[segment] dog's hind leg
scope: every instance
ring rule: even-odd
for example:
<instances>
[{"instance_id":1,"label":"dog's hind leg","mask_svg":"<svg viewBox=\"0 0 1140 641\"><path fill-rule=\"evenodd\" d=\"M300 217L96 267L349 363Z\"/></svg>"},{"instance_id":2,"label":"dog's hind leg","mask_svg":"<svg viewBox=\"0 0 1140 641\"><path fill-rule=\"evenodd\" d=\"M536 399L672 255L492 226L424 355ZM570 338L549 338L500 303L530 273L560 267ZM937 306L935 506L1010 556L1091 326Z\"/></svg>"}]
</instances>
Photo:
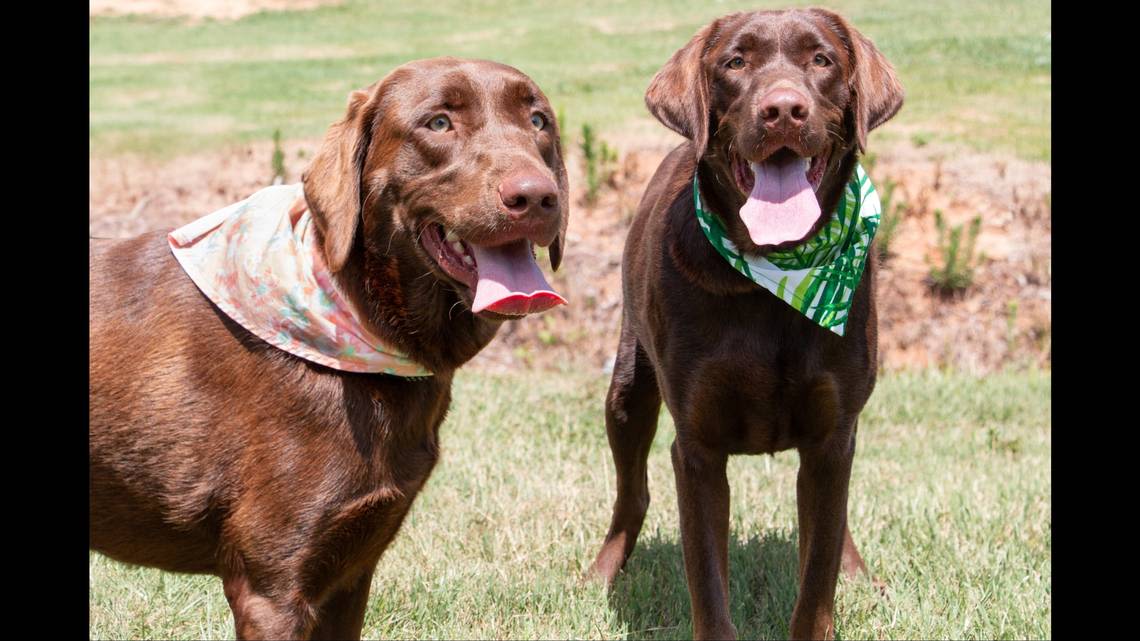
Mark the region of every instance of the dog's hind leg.
<instances>
[{"instance_id":1,"label":"dog's hind leg","mask_svg":"<svg viewBox=\"0 0 1140 641\"><path fill-rule=\"evenodd\" d=\"M647 481L647 459L656 430L661 398L653 366L630 328L624 322L614 369L606 403L606 422L607 434L615 465L617 493L610 527L601 549L588 572L610 584L632 551L643 523L650 499Z\"/></svg>"}]
</instances>

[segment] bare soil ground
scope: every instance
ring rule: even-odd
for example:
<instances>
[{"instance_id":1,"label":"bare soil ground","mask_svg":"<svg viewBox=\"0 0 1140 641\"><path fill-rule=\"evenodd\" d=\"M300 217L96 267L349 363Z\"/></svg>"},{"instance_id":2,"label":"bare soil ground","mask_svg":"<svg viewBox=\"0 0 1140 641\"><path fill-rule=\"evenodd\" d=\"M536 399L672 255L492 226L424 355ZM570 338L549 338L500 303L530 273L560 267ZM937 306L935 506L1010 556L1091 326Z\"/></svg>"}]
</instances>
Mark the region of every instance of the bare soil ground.
<instances>
[{"instance_id":1,"label":"bare soil ground","mask_svg":"<svg viewBox=\"0 0 1140 641\"><path fill-rule=\"evenodd\" d=\"M974 154L950 148L900 146L879 148L871 140L877 159L871 178L880 185L889 178L898 184L893 200L907 203L890 254L883 263L878 282L880 360L885 369L943 366L981 373L1008 366L1049 365L1051 356L1051 167L1003 156ZM566 259L551 283L572 303L543 315L505 324L496 340L472 364L483 369L516 369L609 368L616 344L621 312L620 262L627 228L648 179L677 138L640 136L635 140L612 140L621 151L617 170L594 207L583 205L583 167L578 149L568 149L568 167L574 191ZM271 144L265 142L226 152L186 156L163 164L128 156L92 160L90 175L90 235L126 238L149 230L173 228L243 198L271 182ZM950 224L964 224L978 214L983 220L977 247L984 255L972 286L962 294L947 298L934 292L927 282L930 265L937 257L934 211L940 209ZM287 181L296 182L319 140L286 142Z\"/></svg>"}]
</instances>

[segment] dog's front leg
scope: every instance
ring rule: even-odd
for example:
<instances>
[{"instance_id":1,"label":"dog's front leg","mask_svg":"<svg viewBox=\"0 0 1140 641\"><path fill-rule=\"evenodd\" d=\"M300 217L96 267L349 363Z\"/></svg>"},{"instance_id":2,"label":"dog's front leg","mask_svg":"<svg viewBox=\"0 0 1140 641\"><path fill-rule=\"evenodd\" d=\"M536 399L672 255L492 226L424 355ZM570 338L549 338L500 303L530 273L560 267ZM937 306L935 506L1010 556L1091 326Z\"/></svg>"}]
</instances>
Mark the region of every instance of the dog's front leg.
<instances>
[{"instance_id":1,"label":"dog's front leg","mask_svg":"<svg viewBox=\"0 0 1140 641\"><path fill-rule=\"evenodd\" d=\"M235 635L238 640L273 639L308 639L314 622L311 604L295 592L258 590L249 576L241 569L229 570L222 578L225 596L229 602L234 619Z\"/></svg>"},{"instance_id":2,"label":"dog's front leg","mask_svg":"<svg viewBox=\"0 0 1140 641\"><path fill-rule=\"evenodd\" d=\"M790 636L794 639L830 639L834 637L833 615L835 589L843 553L846 527L848 487L855 445L854 426L848 430L839 430L821 443L799 448L800 466L797 479L797 501L799 521L799 589L790 624Z\"/></svg>"},{"instance_id":3,"label":"dog's front leg","mask_svg":"<svg viewBox=\"0 0 1140 641\"><path fill-rule=\"evenodd\" d=\"M374 568L365 572L347 588L330 596L320 609L315 626L310 637L313 641L324 640L357 640L361 638L363 623L371 584L374 572Z\"/></svg>"},{"instance_id":4,"label":"dog's front leg","mask_svg":"<svg viewBox=\"0 0 1140 641\"><path fill-rule=\"evenodd\" d=\"M679 437L673 444L671 451L677 489L684 562L691 601L694 639L736 639L736 632L729 615L727 544L729 521L729 487L726 475L727 454L691 442L683 443Z\"/></svg>"}]
</instances>

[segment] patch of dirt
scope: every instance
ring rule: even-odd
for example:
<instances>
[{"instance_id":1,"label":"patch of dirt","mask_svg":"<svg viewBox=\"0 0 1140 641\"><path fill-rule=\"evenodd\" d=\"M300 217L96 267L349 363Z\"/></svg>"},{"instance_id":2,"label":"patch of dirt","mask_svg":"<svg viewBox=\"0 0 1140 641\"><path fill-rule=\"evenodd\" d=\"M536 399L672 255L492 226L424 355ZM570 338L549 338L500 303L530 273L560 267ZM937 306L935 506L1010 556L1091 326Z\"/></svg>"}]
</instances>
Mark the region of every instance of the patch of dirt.
<instances>
[{"instance_id":1,"label":"patch of dirt","mask_svg":"<svg viewBox=\"0 0 1140 641\"><path fill-rule=\"evenodd\" d=\"M271 163L273 142L248 145L222 153L184 155L168 162L158 163L140 157L127 155L110 158L91 159L89 179L90 235L95 237L124 238L159 229L175 228L246 197L271 183L274 176ZM318 147L319 140L296 142L282 142L288 181L297 183L311 153Z\"/></svg>"},{"instance_id":2,"label":"patch of dirt","mask_svg":"<svg viewBox=\"0 0 1140 641\"><path fill-rule=\"evenodd\" d=\"M878 274L880 360L884 369L948 366L982 374L1007 365L1049 365L1051 357L1051 172L1050 165L929 145L875 148L877 158L870 175L880 189L888 179L898 183L892 201L906 203L889 254ZM608 369L611 365L620 326L621 300L620 264L627 229L644 188L658 164L678 139L665 134L611 139L621 152L616 173L592 208L583 205L584 174L579 150L566 144L572 194L571 218L563 267L550 280L572 304L536 317L505 323L496 340L476 358L472 366L485 369ZM150 230L176 227L239 200L270 183L272 145L264 142L223 153L193 155L158 164L128 156L91 160L89 233L94 236L128 237ZM985 255L977 267L973 285L960 295L944 298L926 283L931 264L937 256L934 210L941 210L949 225L965 225L976 215L983 219L976 247ZM320 142L316 139L283 143L288 181L295 182Z\"/></svg>"},{"instance_id":3,"label":"patch of dirt","mask_svg":"<svg viewBox=\"0 0 1140 641\"><path fill-rule=\"evenodd\" d=\"M329 0L89 0L89 16L126 15L130 14L163 17L186 17L195 21L204 19L233 20L262 11L306 10L329 4L336 4Z\"/></svg>"}]
</instances>

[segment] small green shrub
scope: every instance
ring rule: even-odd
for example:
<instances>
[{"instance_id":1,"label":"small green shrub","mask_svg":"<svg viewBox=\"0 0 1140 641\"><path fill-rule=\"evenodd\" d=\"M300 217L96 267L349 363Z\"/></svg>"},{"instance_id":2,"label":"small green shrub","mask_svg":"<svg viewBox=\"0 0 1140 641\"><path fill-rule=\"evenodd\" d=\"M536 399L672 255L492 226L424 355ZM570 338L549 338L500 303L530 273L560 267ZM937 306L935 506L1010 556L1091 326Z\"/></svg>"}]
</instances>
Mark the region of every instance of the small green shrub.
<instances>
[{"instance_id":1,"label":"small green shrub","mask_svg":"<svg viewBox=\"0 0 1140 641\"><path fill-rule=\"evenodd\" d=\"M991 426L987 428L987 444L989 451L997 453L1005 453L1016 456L1021 452L1022 448L1020 437L1006 438L1004 430Z\"/></svg>"},{"instance_id":2,"label":"small green shrub","mask_svg":"<svg viewBox=\"0 0 1140 641\"><path fill-rule=\"evenodd\" d=\"M933 287L945 295L963 291L973 284L974 270L984 256L974 257L975 243L981 227L981 216L976 216L970 223L964 243L962 237L962 224L948 229L940 210L935 210L935 222L938 232L938 249L941 263L931 267L929 279Z\"/></svg>"},{"instance_id":3,"label":"small green shrub","mask_svg":"<svg viewBox=\"0 0 1140 641\"><path fill-rule=\"evenodd\" d=\"M274 148L271 161L273 176L270 183L276 185L285 183L286 174L284 163L284 154L281 145L281 137L280 130L276 129L273 136L274 142Z\"/></svg>"},{"instance_id":4,"label":"small green shrub","mask_svg":"<svg viewBox=\"0 0 1140 641\"><path fill-rule=\"evenodd\" d=\"M541 343L545 346L552 346L561 342L560 337L562 333L556 321L549 315L542 316L543 322L543 327L538 332L538 337Z\"/></svg>"},{"instance_id":5,"label":"small green shrub","mask_svg":"<svg viewBox=\"0 0 1140 641\"><path fill-rule=\"evenodd\" d=\"M614 174L617 160L617 152L605 142L597 139L590 124L585 122L582 127L582 138L580 146L584 158L586 177L586 204L591 205L596 203L601 186L611 180Z\"/></svg>"},{"instance_id":6,"label":"small green shrub","mask_svg":"<svg viewBox=\"0 0 1140 641\"><path fill-rule=\"evenodd\" d=\"M1007 351L1012 353L1016 347L1017 333L1018 300L1014 299L1010 299L1007 303L1006 326L1006 339Z\"/></svg>"},{"instance_id":7,"label":"small green shrub","mask_svg":"<svg viewBox=\"0 0 1140 641\"><path fill-rule=\"evenodd\" d=\"M902 218L902 213L906 208L905 202L893 202L893 192L897 186L896 182L890 179L884 179L878 189L881 206L881 214L880 225L876 237L876 244L879 251L880 259L885 261L890 255L891 244L897 231L897 227Z\"/></svg>"}]
</instances>

